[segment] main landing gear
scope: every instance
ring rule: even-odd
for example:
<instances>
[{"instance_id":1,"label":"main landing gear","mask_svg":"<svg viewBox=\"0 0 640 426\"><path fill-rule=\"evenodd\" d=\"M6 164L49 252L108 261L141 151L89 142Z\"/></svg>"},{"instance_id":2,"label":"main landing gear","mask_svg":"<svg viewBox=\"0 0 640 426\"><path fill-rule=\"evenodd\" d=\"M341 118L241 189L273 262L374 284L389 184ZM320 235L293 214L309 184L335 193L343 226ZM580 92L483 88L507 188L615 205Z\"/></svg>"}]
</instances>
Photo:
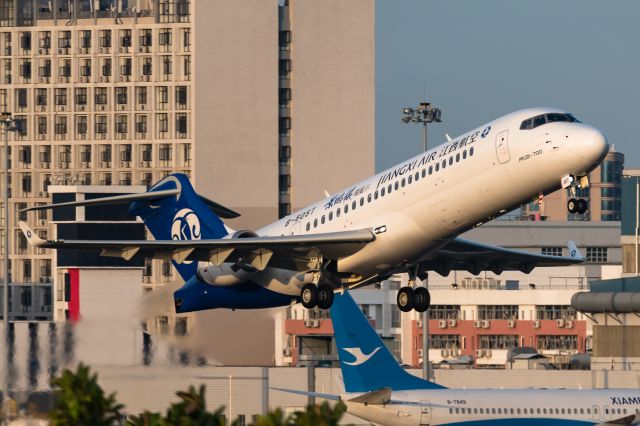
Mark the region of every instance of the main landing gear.
<instances>
[{"instance_id":1,"label":"main landing gear","mask_svg":"<svg viewBox=\"0 0 640 426\"><path fill-rule=\"evenodd\" d=\"M322 284L318 285L313 283L307 283L302 287L301 296L301 302L304 307L308 309L314 309L316 306L321 309L329 309L333 303L334 297L334 290L329 284Z\"/></svg>"},{"instance_id":2,"label":"main landing gear","mask_svg":"<svg viewBox=\"0 0 640 426\"><path fill-rule=\"evenodd\" d=\"M427 279L427 273L418 264L416 267L409 270L409 286L400 288L397 295L397 304L399 309L404 312L408 312L413 309L419 312L424 312L429 308L431 300L429 290L425 287L416 287L416 278Z\"/></svg>"},{"instance_id":3,"label":"main landing gear","mask_svg":"<svg viewBox=\"0 0 640 426\"><path fill-rule=\"evenodd\" d=\"M397 304L399 309L404 312L408 312L413 309L419 312L424 312L430 307L430 293L426 287L418 287L414 288L407 286L402 288L398 291L397 300Z\"/></svg>"}]
</instances>

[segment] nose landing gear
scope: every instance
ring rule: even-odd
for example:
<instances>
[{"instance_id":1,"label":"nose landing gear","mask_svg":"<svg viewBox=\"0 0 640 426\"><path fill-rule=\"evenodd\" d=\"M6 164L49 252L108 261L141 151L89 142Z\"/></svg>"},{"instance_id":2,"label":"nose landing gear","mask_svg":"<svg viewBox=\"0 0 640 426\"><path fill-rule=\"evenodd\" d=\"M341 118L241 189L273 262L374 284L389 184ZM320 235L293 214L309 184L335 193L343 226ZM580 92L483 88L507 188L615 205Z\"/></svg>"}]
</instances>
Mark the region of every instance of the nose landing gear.
<instances>
[{"instance_id":1,"label":"nose landing gear","mask_svg":"<svg viewBox=\"0 0 640 426\"><path fill-rule=\"evenodd\" d=\"M588 209L588 204L586 200L581 198L576 198L577 194L577 190L585 190L589 185L589 181L588 176L582 176L578 177L571 175L567 175L562 178L561 185L563 189L569 188L570 197L567 203L567 209L569 213L585 214Z\"/></svg>"}]
</instances>

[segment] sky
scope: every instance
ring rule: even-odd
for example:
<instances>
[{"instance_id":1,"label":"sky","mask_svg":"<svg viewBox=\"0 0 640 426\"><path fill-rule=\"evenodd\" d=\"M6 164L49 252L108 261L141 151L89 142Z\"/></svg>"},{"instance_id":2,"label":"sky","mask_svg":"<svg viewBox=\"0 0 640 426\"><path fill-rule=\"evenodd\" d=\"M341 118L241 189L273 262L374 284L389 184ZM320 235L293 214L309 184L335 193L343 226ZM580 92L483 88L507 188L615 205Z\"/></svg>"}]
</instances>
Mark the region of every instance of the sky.
<instances>
[{"instance_id":1,"label":"sky","mask_svg":"<svg viewBox=\"0 0 640 426\"><path fill-rule=\"evenodd\" d=\"M445 132L454 137L495 118L521 108L542 106L559 108L572 112L580 119L604 131L616 150L625 154L625 168L640 167L640 65L640 1L636 0L518 0L376 0L376 170L380 171L419 153L422 148L422 125L401 123L401 107L414 107L425 98L442 110L443 123L429 124L429 147L445 142Z\"/></svg>"}]
</instances>

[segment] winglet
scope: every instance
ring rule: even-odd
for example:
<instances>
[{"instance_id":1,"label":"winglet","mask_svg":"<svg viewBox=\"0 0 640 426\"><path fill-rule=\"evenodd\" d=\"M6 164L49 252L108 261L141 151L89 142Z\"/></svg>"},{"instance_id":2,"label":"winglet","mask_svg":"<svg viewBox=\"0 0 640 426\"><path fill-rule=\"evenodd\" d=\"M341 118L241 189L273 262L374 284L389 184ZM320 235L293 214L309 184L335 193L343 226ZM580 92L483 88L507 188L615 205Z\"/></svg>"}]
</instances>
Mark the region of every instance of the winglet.
<instances>
[{"instance_id":1,"label":"winglet","mask_svg":"<svg viewBox=\"0 0 640 426\"><path fill-rule=\"evenodd\" d=\"M581 252L579 250L575 243L572 241L568 241L567 246L568 244L569 253L570 257L574 259L583 260L585 259Z\"/></svg>"},{"instance_id":2,"label":"winglet","mask_svg":"<svg viewBox=\"0 0 640 426\"><path fill-rule=\"evenodd\" d=\"M29 244L33 245L37 247L42 245L46 242L40 238L35 231L33 231L24 221L19 221L18 223Z\"/></svg>"}]
</instances>

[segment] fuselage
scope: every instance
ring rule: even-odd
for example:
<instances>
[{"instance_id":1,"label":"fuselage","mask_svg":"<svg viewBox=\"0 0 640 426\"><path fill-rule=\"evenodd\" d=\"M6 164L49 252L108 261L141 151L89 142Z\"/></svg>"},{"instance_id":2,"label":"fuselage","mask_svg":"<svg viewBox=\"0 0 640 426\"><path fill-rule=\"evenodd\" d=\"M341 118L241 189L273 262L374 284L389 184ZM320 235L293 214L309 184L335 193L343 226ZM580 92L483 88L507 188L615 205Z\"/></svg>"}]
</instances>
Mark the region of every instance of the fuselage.
<instances>
[{"instance_id":1,"label":"fuselage","mask_svg":"<svg viewBox=\"0 0 640 426\"><path fill-rule=\"evenodd\" d=\"M429 425L471 425L475 424L496 425L589 425L600 424L630 416L640 412L640 392L631 389L574 390L554 389L512 389L506 390L484 389L465 390L443 389L441 390L413 390L392 392L391 401L384 405L366 405L347 401L353 396L348 394L343 397L350 413L381 425L389 426L404 425L408 426Z\"/></svg>"},{"instance_id":2,"label":"fuselage","mask_svg":"<svg viewBox=\"0 0 640 426\"><path fill-rule=\"evenodd\" d=\"M570 114L551 108L536 108L514 112L478 127L458 137L349 187L256 231L259 236L295 235L343 231L347 229L372 229L377 238L356 253L342 258L337 262L337 273L351 274L355 283L396 270L427 257L431 251L451 238L537 197L557 190L563 177L569 175L581 176L596 167L609 150L606 136L592 126L579 122ZM258 272L233 272L227 264L221 266L203 265L199 270L199 278L206 283L218 286L232 286L249 281L258 286L280 295L298 297L306 277L298 271L270 267ZM280 299L274 299L273 304L282 303Z\"/></svg>"}]
</instances>

